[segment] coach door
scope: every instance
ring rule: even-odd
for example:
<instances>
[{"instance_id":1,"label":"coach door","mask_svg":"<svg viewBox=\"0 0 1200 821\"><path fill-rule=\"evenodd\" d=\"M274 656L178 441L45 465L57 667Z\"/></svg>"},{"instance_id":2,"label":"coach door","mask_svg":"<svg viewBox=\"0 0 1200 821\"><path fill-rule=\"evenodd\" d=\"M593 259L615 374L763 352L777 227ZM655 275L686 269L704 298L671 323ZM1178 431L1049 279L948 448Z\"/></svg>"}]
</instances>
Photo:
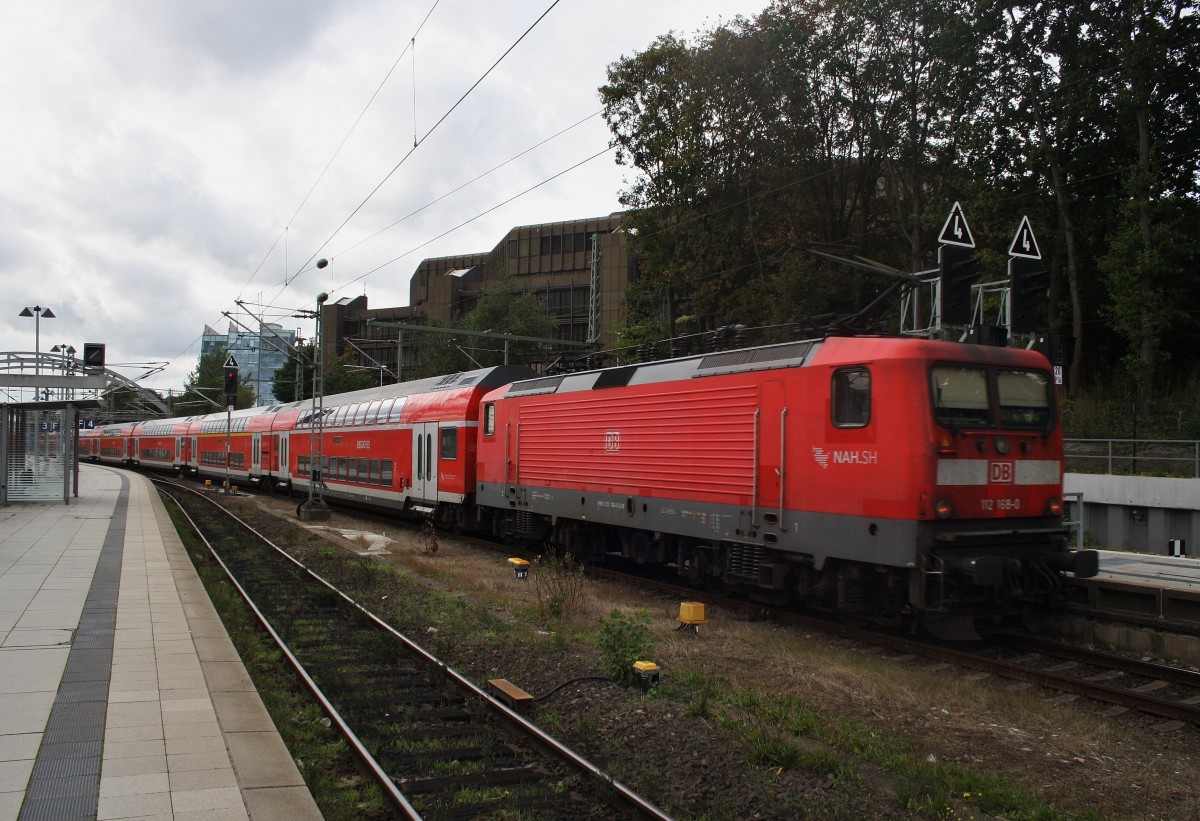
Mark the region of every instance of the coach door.
<instances>
[{"instance_id":1,"label":"coach door","mask_svg":"<svg viewBox=\"0 0 1200 821\"><path fill-rule=\"evenodd\" d=\"M437 472L437 463L438 423L417 423L413 425L413 482L411 494L418 499L436 500L438 491Z\"/></svg>"},{"instance_id":2,"label":"coach door","mask_svg":"<svg viewBox=\"0 0 1200 821\"><path fill-rule=\"evenodd\" d=\"M252 434L251 463L250 473L253 475L261 475L262 451L262 437L261 433L256 432Z\"/></svg>"}]
</instances>

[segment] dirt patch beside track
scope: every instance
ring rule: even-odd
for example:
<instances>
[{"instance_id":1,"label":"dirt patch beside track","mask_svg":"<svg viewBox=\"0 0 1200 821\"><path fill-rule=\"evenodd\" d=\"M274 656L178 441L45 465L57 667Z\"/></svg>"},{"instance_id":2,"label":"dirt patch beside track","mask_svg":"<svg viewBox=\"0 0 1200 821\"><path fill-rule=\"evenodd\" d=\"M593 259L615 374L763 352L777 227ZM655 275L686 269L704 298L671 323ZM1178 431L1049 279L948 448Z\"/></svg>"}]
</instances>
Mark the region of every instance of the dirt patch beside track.
<instances>
[{"instance_id":1,"label":"dirt patch beside track","mask_svg":"<svg viewBox=\"0 0 1200 821\"><path fill-rule=\"evenodd\" d=\"M303 559L475 682L505 677L542 700L530 712L531 718L597 764L680 819L814 818L829 819L975 818L1200 819L1195 729L1155 732L1159 720L1104 716L1102 706L1053 702L1053 695L992 679L978 682L957 669L925 669L919 660L889 659L828 637L710 611L698 634L677 631L678 600L652 596L624 585L588 581L562 621L548 622L537 584L516 579L504 556L465 546L446 535L430 536L338 511L322 532L331 549L310 552ZM604 674L595 640L600 624L614 611L648 613L662 684L650 692L587 680L552 690L573 679ZM242 499L242 508L263 530L295 526L295 501L267 496ZM395 566L420 584L398 586L388 574L362 572L352 558ZM274 534L286 545L286 529Z\"/></svg>"}]
</instances>

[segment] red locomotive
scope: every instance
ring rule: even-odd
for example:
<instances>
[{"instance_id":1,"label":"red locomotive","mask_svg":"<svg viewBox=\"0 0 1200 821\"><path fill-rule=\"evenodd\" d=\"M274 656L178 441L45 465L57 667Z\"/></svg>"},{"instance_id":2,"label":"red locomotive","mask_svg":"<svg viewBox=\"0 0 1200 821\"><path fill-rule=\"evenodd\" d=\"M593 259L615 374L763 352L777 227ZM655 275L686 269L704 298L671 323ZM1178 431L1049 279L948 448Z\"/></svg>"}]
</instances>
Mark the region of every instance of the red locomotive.
<instances>
[{"instance_id":1,"label":"red locomotive","mask_svg":"<svg viewBox=\"0 0 1200 821\"><path fill-rule=\"evenodd\" d=\"M804 341L554 376L490 369L326 398L320 469L327 496L370 505L432 513L440 522L551 545L591 560L617 552L638 563L670 566L692 582L742 591L765 602L795 601L884 623L912 619L941 635L973 635L979 619L1038 614L1061 592L1063 572L1086 578L1097 571L1097 553L1069 550L1062 518L1062 443L1055 394L1044 357L1031 351L915 339L854 337ZM305 489L315 465L309 463L311 411L302 403L234 412L248 422L230 438L239 479ZM220 424L223 457L225 413L192 419L146 423L126 434L94 431L111 443L100 454L118 452L111 442L124 434L136 441L150 427ZM226 468L194 455L179 455L174 468L220 477ZM155 455L170 451L156 440Z\"/></svg>"}]
</instances>

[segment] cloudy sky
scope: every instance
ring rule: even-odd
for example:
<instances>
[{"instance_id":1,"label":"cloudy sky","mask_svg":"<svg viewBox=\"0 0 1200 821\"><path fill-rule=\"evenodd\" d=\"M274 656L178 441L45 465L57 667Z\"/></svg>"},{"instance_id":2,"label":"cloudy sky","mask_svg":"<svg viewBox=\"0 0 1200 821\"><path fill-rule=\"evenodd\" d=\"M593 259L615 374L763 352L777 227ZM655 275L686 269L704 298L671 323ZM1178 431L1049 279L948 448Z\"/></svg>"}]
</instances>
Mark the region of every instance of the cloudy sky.
<instances>
[{"instance_id":1,"label":"cloudy sky","mask_svg":"<svg viewBox=\"0 0 1200 821\"><path fill-rule=\"evenodd\" d=\"M40 349L103 341L109 364L133 379L146 372L138 363L165 363L165 369L141 383L162 391L179 387L196 364L204 325L227 329L226 310L249 324L248 311L308 333L308 324L289 315L312 306L320 290L334 299L366 293L373 307L407 304L409 277L424 257L489 250L512 226L603 215L619 208L618 194L630 172L614 163L597 93L609 63L640 50L669 30L686 36L719 21L760 11L764 0L412 0L44 0L0 3L0 25L8 34L0 62L0 351L33 351L36 321L18 316L23 307L48 306L57 317L40 321ZM320 256L332 261L323 271L311 265ZM458 187L513 159L457 193Z\"/></svg>"}]
</instances>

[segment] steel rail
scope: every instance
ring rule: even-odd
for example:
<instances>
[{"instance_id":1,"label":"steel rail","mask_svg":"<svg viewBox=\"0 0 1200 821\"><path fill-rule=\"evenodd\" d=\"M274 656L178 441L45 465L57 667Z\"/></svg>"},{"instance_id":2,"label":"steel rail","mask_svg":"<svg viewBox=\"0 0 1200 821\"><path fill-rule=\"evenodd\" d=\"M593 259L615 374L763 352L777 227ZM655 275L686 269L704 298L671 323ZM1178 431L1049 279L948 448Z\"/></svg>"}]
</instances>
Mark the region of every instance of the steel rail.
<instances>
[{"instance_id":1,"label":"steel rail","mask_svg":"<svg viewBox=\"0 0 1200 821\"><path fill-rule=\"evenodd\" d=\"M231 583L245 601L261 625L271 637L301 680L351 746L355 753L369 770L377 782L400 811L411 821L421 821L422 817L411 805L392 779L381 767L306 670L287 644L270 623L192 518L178 500L168 494L197 536L206 546ZM157 484L167 485L195 495L215 505L213 501L191 489L163 480L153 480ZM260 539L264 539L261 535L249 528Z\"/></svg>"},{"instance_id":2,"label":"steel rail","mask_svg":"<svg viewBox=\"0 0 1200 821\"><path fill-rule=\"evenodd\" d=\"M208 496L193 489L163 480L154 479L156 483L177 487L213 505L246 530L358 611L379 628L396 638L411 652L435 667L461 688L480 700L506 722L516 727L542 748L548 750L578 771L601 780L632 808L645 817L657 821L674 821L671 816L561 742L548 735L535 725L465 677L284 550ZM336 711L300 666L300 662L286 648L280 636L266 623L265 618L232 576L218 556L222 567L272 636L280 645L327 710L336 715ZM382 774L394 791L395 785L346 726L346 731L369 760L372 772ZM416 820L421 818L397 790L397 794ZM338 716L339 727L347 725Z\"/></svg>"}]
</instances>

